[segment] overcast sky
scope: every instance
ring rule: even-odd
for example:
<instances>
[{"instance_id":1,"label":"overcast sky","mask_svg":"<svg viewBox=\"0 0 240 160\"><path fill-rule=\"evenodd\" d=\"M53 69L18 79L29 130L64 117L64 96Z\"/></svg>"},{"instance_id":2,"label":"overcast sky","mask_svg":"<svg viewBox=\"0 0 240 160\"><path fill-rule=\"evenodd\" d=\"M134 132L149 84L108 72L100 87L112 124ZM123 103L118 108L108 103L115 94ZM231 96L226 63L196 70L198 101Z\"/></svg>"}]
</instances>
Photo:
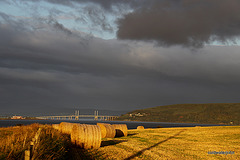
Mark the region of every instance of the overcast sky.
<instances>
[{"instance_id":1,"label":"overcast sky","mask_svg":"<svg viewBox=\"0 0 240 160\"><path fill-rule=\"evenodd\" d=\"M86 108L120 110L132 110L170 104L197 103L238 103L240 86L240 48L239 44L240 30L240 0L234 0L134 0L20 0L1 0L0 5L0 113L10 112L22 110L35 111L40 109L47 110L51 108Z\"/></svg>"}]
</instances>

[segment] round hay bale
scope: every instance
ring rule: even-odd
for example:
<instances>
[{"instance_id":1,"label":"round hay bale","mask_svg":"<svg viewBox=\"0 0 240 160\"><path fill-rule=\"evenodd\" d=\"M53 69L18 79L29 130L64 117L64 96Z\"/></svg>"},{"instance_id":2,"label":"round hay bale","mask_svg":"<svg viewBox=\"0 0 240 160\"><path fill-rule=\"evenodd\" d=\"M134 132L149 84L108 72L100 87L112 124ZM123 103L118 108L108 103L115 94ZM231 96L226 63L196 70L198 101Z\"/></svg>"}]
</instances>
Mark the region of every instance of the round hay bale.
<instances>
[{"instance_id":1,"label":"round hay bale","mask_svg":"<svg viewBox=\"0 0 240 160\"><path fill-rule=\"evenodd\" d=\"M116 133L115 137L120 137L129 135L128 134L128 129L126 124L114 124L112 125L115 129Z\"/></svg>"},{"instance_id":2,"label":"round hay bale","mask_svg":"<svg viewBox=\"0 0 240 160\"><path fill-rule=\"evenodd\" d=\"M76 125L73 125L71 135L71 142L80 147L80 148L87 149L96 149L100 147L101 145L101 130L99 126L95 125L78 124L74 124Z\"/></svg>"},{"instance_id":3,"label":"round hay bale","mask_svg":"<svg viewBox=\"0 0 240 160\"><path fill-rule=\"evenodd\" d=\"M115 129L111 124L105 123L97 123L97 124L101 129L102 138L114 138L116 133L115 130Z\"/></svg>"},{"instance_id":4,"label":"round hay bale","mask_svg":"<svg viewBox=\"0 0 240 160\"><path fill-rule=\"evenodd\" d=\"M75 145L76 145L77 139L79 134L77 133L77 129L78 129L76 125L81 125L79 124L74 124L72 128L72 130L70 135L71 139L70 137L72 143Z\"/></svg>"},{"instance_id":5,"label":"round hay bale","mask_svg":"<svg viewBox=\"0 0 240 160\"><path fill-rule=\"evenodd\" d=\"M57 130L61 129L60 128L60 125L58 124L52 124L52 127Z\"/></svg>"},{"instance_id":6,"label":"round hay bale","mask_svg":"<svg viewBox=\"0 0 240 160\"><path fill-rule=\"evenodd\" d=\"M62 122L58 125L61 127L59 127L61 132L67 134L71 134L72 128L75 123L72 123Z\"/></svg>"},{"instance_id":7,"label":"round hay bale","mask_svg":"<svg viewBox=\"0 0 240 160\"><path fill-rule=\"evenodd\" d=\"M144 129L144 126L138 126L137 129L140 130Z\"/></svg>"}]
</instances>

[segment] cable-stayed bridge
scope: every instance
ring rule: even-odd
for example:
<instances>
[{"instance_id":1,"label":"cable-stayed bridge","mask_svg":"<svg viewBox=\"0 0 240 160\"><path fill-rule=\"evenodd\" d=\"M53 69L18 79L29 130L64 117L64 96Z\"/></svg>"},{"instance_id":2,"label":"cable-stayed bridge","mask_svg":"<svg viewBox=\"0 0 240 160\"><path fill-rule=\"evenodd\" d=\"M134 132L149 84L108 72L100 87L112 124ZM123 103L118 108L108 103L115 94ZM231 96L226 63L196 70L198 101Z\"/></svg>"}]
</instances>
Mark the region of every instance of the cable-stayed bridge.
<instances>
[{"instance_id":1,"label":"cable-stayed bridge","mask_svg":"<svg viewBox=\"0 0 240 160\"><path fill-rule=\"evenodd\" d=\"M79 120L81 118L93 118L95 120L106 120L108 121L113 120L119 117L117 116L111 116L99 115L98 111L94 111L94 114L92 115L80 115L80 114L79 110L76 110L75 113L75 115L67 115L55 116L57 115L51 116L45 116L35 117L39 119L44 119L59 120Z\"/></svg>"}]
</instances>

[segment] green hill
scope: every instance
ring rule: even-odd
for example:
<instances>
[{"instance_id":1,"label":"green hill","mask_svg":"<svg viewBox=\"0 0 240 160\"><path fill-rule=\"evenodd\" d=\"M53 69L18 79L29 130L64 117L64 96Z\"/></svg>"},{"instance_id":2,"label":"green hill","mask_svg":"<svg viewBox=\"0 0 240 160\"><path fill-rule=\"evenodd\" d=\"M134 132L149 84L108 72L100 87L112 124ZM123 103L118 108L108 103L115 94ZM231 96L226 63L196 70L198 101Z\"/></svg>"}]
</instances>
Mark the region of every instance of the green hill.
<instances>
[{"instance_id":1,"label":"green hill","mask_svg":"<svg viewBox=\"0 0 240 160\"><path fill-rule=\"evenodd\" d=\"M229 124L240 125L240 103L222 103L220 104L179 104L175 105L161 106L133 111L119 117L118 120L137 121L141 121L162 122L171 122L188 123L192 123L215 124Z\"/></svg>"}]
</instances>

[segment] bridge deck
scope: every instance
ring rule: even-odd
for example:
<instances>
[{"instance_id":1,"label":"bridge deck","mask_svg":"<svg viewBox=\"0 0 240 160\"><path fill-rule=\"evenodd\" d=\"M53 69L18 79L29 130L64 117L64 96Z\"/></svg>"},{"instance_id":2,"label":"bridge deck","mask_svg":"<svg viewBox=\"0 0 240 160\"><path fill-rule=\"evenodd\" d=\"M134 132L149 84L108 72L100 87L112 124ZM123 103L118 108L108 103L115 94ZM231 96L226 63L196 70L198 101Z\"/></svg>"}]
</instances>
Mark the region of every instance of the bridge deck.
<instances>
[{"instance_id":1,"label":"bridge deck","mask_svg":"<svg viewBox=\"0 0 240 160\"><path fill-rule=\"evenodd\" d=\"M116 118L119 116L110 116L96 115L98 116L94 115L77 115L79 116L73 115L70 115L66 116L45 116L37 117L35 118L42 119L76 119L76 120L80 118L93 118L97 120L98 119L111 119L111 120Z\"/></svg>"}]
</instances>

